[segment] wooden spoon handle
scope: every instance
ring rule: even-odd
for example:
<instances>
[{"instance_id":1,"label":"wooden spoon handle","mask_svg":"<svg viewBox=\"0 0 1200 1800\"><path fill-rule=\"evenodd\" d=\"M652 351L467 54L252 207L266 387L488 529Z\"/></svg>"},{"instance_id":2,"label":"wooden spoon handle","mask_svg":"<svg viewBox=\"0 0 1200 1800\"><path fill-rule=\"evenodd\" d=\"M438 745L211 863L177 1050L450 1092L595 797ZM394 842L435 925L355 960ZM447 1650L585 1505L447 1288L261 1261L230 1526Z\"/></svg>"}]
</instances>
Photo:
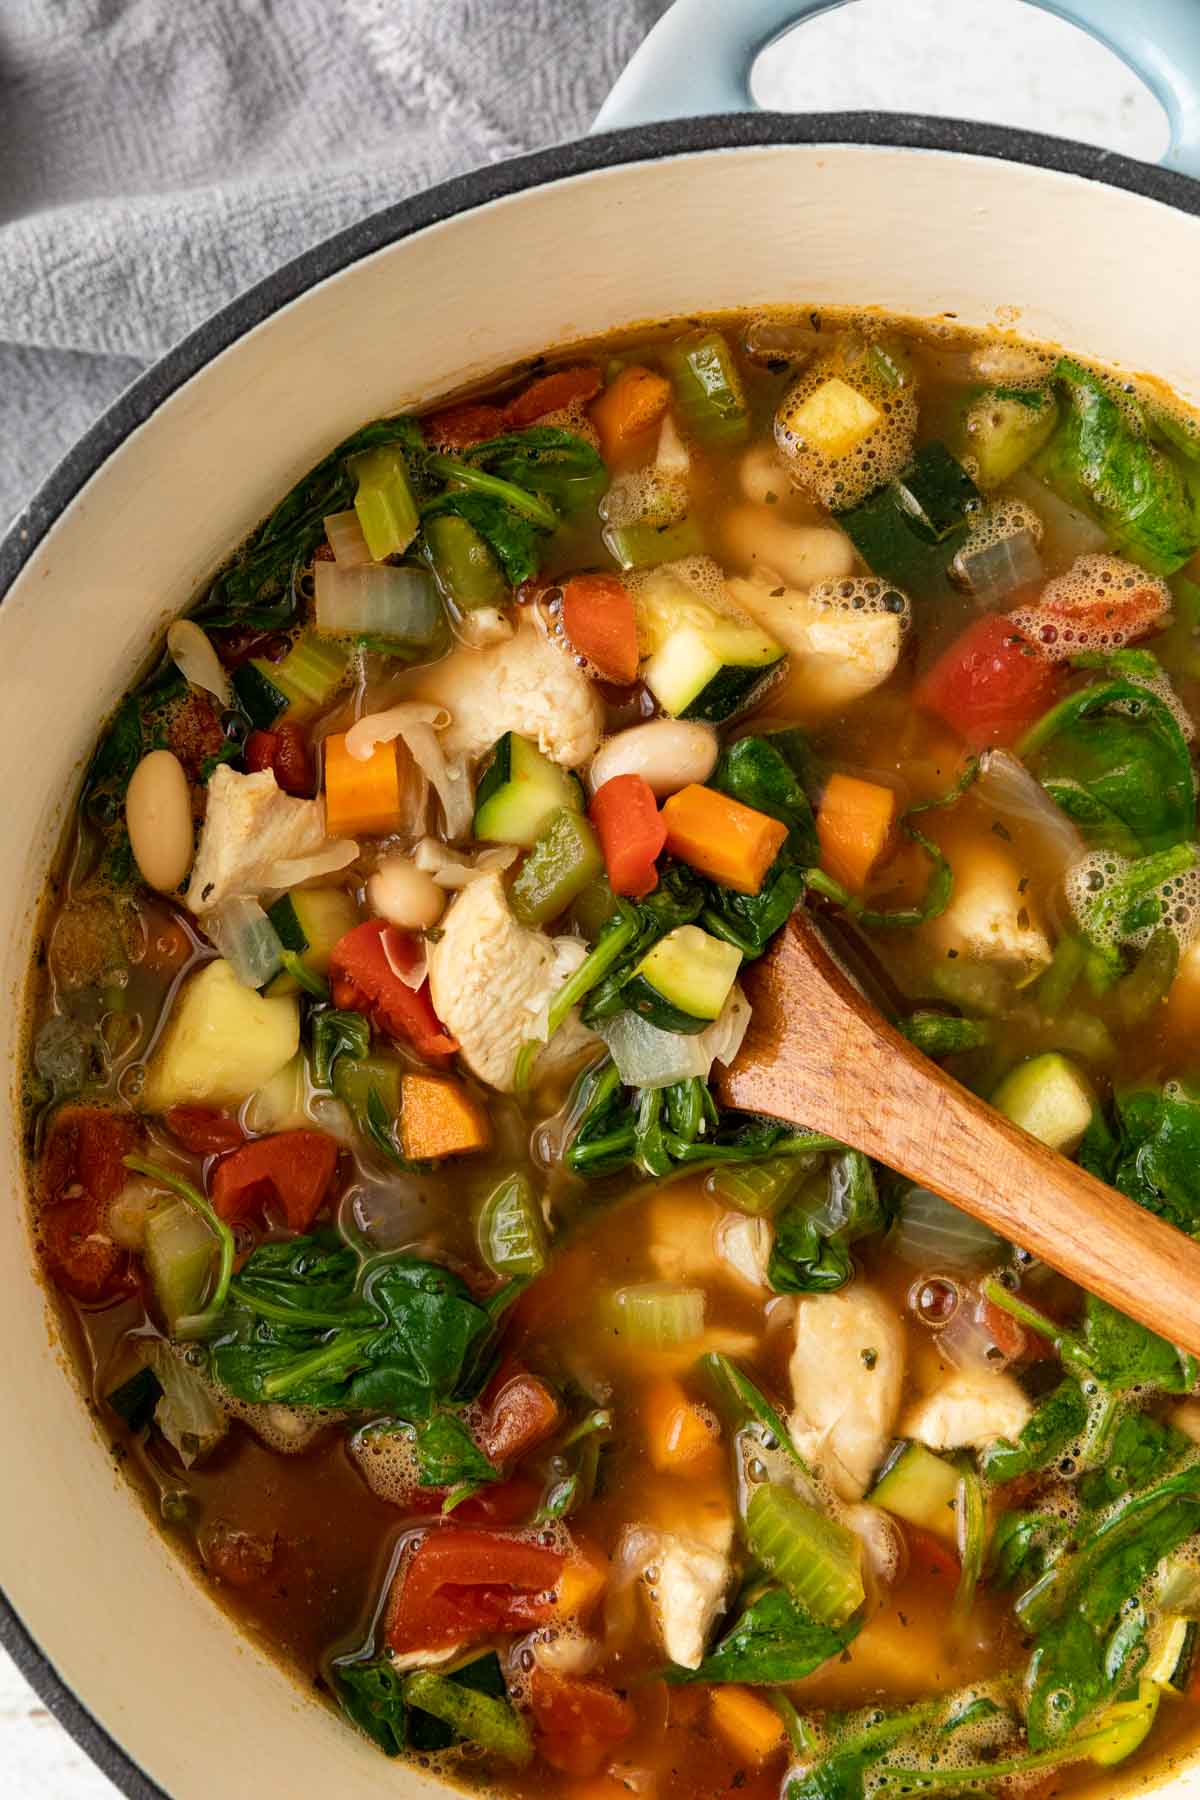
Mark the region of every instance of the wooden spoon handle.
<instances>
[{"instance_id":1,"label":"wooden spoon handle","mask_svg":"<svg viewBox=\"0 0 1200 1800\"><path fill-rule=\"evenodd\" d=\"M1022 1131L920 1054L870 1007L827 952L818 930L798 914L746 978L754 1016L740 1053L717 1085L724 1103L826 1132L942 1196L1185 1350L1200 1355L1200 1246Z\"/></svg>"}]
</instances>

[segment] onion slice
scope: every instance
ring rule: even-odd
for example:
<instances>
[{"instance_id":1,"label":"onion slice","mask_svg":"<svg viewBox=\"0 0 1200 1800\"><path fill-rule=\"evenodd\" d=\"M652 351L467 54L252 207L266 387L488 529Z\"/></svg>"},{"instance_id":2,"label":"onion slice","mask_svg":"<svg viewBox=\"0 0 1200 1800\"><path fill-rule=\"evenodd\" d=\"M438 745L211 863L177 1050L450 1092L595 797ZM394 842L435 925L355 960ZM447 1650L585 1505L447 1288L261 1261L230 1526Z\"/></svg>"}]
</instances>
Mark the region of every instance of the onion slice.
<instances>
[{"instance_id":1,"label":"onion slice","mask_svg":"<svg viewBox=\"0 0 1200 1800\"><path fill-rule=\"evenodd\" d=\"M1085 855L1085 846L1076 826L1017 757L1007 750L995 749L984 752L980 760L980 774L974 789L976 798L1001 819L1012 819L1036 835L1043 850L1055 857L1061 875Z\"/></svg>"},{"instance_id":2,"label":"onion slice","mask_svg":"<svg viewBox=\"0 0 1200 1800\"><path fill-rule=\"evenodd\" d=\"M446 758L436 734L450 723L451 715L443 706L413 701L400 703L381 713L367 715L350 728L346 736L346 749L354 759L367 761L378 745L401 738L418 768L436 792L441 803L447 835L454 839L470 837L473 822L474 804L471 779L464 761Z\"/></svg>"},{"instance_id":3,"label":"onion slice","mask_svg":"<svg viewBox=\"0 0 1200 1800\"><path fill-rule=\"evenodd\" d=\"M739 985L735 984L718 1018L700 1034L687 1035L665 1031L630 1010L600 1024L597 1029L608 1048L624 1086L659 1089L693 1077L707 1079L715 1062L729 1063L737 1053L748 1027L752 1008Z\"/></svg>"},{"instance_id":4,"label":"onion slice","mask_svg":"<svg viewBox=\"0 0 1200 1800\"><path fill-rule=\"evenodd\" d=\"M231 692L229 680L211 641L202 628L191 619L176 619L167 631L168 652L188 682L212 694L223 708L231 706Z\"/></svg>"},{"instance_id":5,"label":"onion slice","mask_svg":"<svg viewBox=\"0 0 1200 1800\"><path fill-rule=\"evenodd\" d=\"M490 872L506 870L520 855L518 846L502 845L480 850L472 856L453 850L436 839L426 837L419 841L412 853L412 861L417 868L430 875L437 885L447 890L458 890Z\"/></svg>"},{"instance_id":6,"label":"onion slice","mask_svg":"<svg viewBox=\"0 0 1200 1800\"><path fill-rule=\"evenodd\" d=\"M347 839L332 839L307 857L278 860L264 870L261 882L262 891L284 891L301 885L311 880L341 871L356 861L359 855L359 846L356 841Z\"/></svg>"},{"instance_id":7,"label":"onion slice","mask_svg":"<svg viewBox=\"0 0 1200 1800\"><path fill-rule=\"evenodd\" d=\"M415 991L423 985L428 973L428 964L426 948L422 939L419 946L411 941L394 927L389 927L381 933L380 942L390 970L405 986Z\"/></svg>"}]
</instances>

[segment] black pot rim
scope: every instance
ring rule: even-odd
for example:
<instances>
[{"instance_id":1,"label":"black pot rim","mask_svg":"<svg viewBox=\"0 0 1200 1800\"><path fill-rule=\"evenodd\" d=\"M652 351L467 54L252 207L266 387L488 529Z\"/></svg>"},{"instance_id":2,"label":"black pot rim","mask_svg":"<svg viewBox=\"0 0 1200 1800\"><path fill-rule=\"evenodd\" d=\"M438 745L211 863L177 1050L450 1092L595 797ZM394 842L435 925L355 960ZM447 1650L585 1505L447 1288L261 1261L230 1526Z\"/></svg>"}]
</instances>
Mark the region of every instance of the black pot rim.
<instances>
[{"instance_id":1,"label":"black pot rim","mask_svg":"<svg viewBox=\"0 0 1200 1800\"><path fill-rule=\"evenodd\" d=\"M779 144L879 146L979 156L1049 169L1123 189L1187 213L1200 215L1200 183L1182 174L1066 138L988 124L913 114L864 112L796 114L760 112L722 115L636 127L560 145L468 173L374 213L297 256L202 323L136 380L66 454L0 542L0 601L60 515L112 453L172 394L231 344L303 293L362 259L429 226L531 188L629 163L691 153ZM146 1775L62 1678L0 1590L0 1643L56 1718L127 1800L170 1800L170 1796Z\"/></svg>"}]
</instances>

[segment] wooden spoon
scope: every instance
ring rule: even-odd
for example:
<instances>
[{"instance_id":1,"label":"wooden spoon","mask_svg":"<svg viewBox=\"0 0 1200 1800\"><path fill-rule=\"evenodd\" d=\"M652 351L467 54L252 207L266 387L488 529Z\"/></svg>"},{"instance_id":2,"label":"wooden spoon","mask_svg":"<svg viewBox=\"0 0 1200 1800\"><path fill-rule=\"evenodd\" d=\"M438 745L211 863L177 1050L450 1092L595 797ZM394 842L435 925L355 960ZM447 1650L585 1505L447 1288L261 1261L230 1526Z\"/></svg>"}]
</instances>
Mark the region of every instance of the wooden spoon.
<instances>
[{"instance_id":1,"label":"wooden spoon","mask_svg":"<svg viewBox=\"0 0 1200 1800\"><path fill-rule=\"evenodd\" d=\"M814 921L799 911L744 979L754 1015L740 1053L716 1085L725 1105L790 1121L837 1138L941 1196L1183 1349L1200 1356L1200 1245L1037 1141L957 1083L883 1020L832 958Z\"/></svg>"}]
</instances>

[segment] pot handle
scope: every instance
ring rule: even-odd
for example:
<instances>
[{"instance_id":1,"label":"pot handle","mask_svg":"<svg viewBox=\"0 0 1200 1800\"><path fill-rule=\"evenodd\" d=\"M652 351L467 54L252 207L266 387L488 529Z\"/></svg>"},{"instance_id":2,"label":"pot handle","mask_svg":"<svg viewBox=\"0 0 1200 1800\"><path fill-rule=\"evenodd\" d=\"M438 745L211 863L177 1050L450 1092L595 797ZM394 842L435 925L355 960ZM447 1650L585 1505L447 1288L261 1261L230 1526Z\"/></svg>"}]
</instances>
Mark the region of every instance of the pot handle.
<instances>
[{"instance_id":1,"label":"pot handle","mask_svg":"<svg viewBox=\"0 0 1200 1800\"><path fill-rule=\"evenodd\" d=\"M793 27L846 3L842 0L675 0L645 39L609 95L592 128L599 131L675 118L753 110L750 75L759 53ZM1169 167L1200 177L1200 0L1042 0L1028 0L1095 36L1120 56L1162 103L1168 116L1172 140L1163 161Z\"/></svg>"}]
</instances>

